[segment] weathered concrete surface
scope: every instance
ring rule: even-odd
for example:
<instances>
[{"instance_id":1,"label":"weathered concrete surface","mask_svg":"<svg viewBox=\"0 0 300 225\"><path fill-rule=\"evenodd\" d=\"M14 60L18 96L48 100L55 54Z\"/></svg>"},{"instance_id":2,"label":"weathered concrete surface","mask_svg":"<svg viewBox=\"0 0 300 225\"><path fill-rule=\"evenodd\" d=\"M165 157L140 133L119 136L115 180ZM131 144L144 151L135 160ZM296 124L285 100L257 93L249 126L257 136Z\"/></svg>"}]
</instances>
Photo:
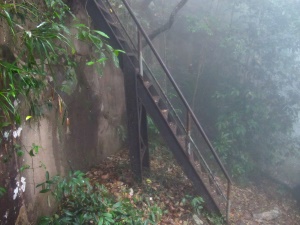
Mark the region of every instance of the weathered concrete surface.
<instances>
[{"instance_id":1,"label":"weathered concrete surface","mask_svg":"<svg viewBox=\"0 0 300 225\"><path fill-rule=\"evenodd\" d=\"M78 82L70 96L63 93L59 93L64 102L67 113L65 119L59 109L59 103L57 94L51 99L52 109L45 109L43 117L38 121L31 120L23 122L21 135L16 142L21 143L23 149L30 151L33 144L40 146L39 153L32 157L27 154L16 161L14 154L8 164L0 164L0 185L8 190L4 197L0 199L0 225L9 224L36 224L37 217L50 213L54 210L55 203L52 198L49 202L46 194L42 194L34 187L45 180L45 171L49 172L51 176L59 174L64 175L70 170L86 170L99 163L107 156L119 150L123 144L117 131L119 127L124 125L125 105L125 100L123 82L123 77L121 70L117 68L109 61L103 69L103 76L99 76L95 68L85 66L88 56L93 50L79 41L75 43L78 54L77 58L80 62L77 71L77 78ZM88 20L85 10L79 2L74 0L74 12L83 22ZM3 29L0 33L0 43L7 43L7 35L3 35ZM21 173L16 172L23 165L29 165L30 168ZM67 125L66 118L68 118L69 125Z\"/></svg>"},{"instance_id":2,"label":"weathered concrete surface","mask_svg":"<svg viewBox=\"0 0 300 225\"><path fill-rule=\"evenodd\" d=\"M79 82L75 91L70 97L66 97L65 101L67 106L69 122L69 128L66 122L62 124L63 114L59 113L57 99L54 103L53 110L49 111L39 122L28 125L28 122L23 124L23 128L21 136L21 141L28 151L29 151L33 143L41 147L38 154L32 158L27 154L23 162L19 162L23 165L27 164L35 170L29 169L21 174L26 180L26 189L24 193L23 207L19 214L19 220L24 221L20 216L25 216L30 221L35 221L37 217L46 212L51 212L53 208L48 205L47 194L39 194L39 190L34 187L45 180L45 172L48 171L51 176L59 174L63 175L70 170L81 170L85 171L92 166L98 164L106 157L115 152L122 147L122 143L117 132L117 127L123 124L123 117L125 108L124 104L123 81L122 75L119 70L109 63L104 69L104 75L101 77L95 73L92 68L86 68L78 73ZM55 205L52 199L50 205Z\"/></svg>"},{"instance_id":3,"label":"weathered concrete surface","mask_svg":"<svg viewBox=\"0 0 300 225\"><path fill-rule=\"evenodd\" d=\"M62 123L64 115L59 112L58 101L56 97L53 102L53 109L46 112L44 117L38 122L30 121L22 123L22 130L20 140L24 149L30 151L33 144L40 146L39 153L32 157L27 154L19 160L19 165L12 165L11 160L5 167L1 166L1 178L6 176L4 186L9 187L7 195L0 200L1 205L0 210L1 213L0 224L11 224L10 216L18 219L18 224L28 224L23 221L35 221L37 217L46 212L51 212L52 208L48 206L47 199L47 195L38 193L40 189L34 187L45 180L45 172L48 171L51 176L59 174L63 175L71 169L76 170L86 170L92 166L98 164L107 156L115 152L122 147L122 142L119 137L117 130L123 124L125 107L124 102L123 77L120 70L108 63L104 70L104 75L101 77L95 73L92 68L84 68L78 75L79 81L75 92L70 96L64 98L67 107L69 122L69 128L66 122ZM20 189L17 198L13 201L13 196L17 180L21 184L21 177L25 178L26 186L24 194ZM29 165L31 169L28 169L18 175L14 169L23 165ZM52 207L55 202L50 202Z\"/></svg>"}]
</instances>

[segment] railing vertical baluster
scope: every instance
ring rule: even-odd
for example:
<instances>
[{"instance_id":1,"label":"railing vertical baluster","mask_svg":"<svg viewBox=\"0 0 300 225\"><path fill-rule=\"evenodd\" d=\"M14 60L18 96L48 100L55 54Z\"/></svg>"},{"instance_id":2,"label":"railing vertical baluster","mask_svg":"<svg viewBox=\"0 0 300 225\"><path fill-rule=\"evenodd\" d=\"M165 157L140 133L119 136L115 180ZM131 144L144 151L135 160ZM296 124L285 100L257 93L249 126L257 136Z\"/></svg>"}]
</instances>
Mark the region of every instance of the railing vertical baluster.
<instances>
[{"instance_id":1,"label":"railing vertical baluster","mask_svg":"<svg viewBox=\"0 0 300 225\"><path fill-rule=\"evenodd\" d=\"M226 219L228 225L229 223L230 215L231 201L230 197L232 196L230 196L231 190L231 183L228 179L227 186L228 184L227 189L227 200L226 215Z\"/></svg>"},{"instance_id":2,"label":"railing vertical baluster","mask_svg":"<svg viewBox=\"0 0 300 225\"><path fill-rule=\"evenodd\" d=\"M142 47L142 35L140 31L138 29L138 50L139 66L139 73L142 77L143 75L143 62Z\"/></svg>"},{"instance_id":3,"label":"railing vertical baluster","mask_svg":"<svg viewBox=\"0 0 300 225\"><path fill-rule=\"evenodd\" d=\"M188 154L188 155L193 162L194 160L194 155L192 151L191 150L191 144L190 140L191 134L191 116L188 110L187 112L187 116L186 120L187 118L186 129L187 133L186 138L186 151Z\"/></svg>"}]
</instances>

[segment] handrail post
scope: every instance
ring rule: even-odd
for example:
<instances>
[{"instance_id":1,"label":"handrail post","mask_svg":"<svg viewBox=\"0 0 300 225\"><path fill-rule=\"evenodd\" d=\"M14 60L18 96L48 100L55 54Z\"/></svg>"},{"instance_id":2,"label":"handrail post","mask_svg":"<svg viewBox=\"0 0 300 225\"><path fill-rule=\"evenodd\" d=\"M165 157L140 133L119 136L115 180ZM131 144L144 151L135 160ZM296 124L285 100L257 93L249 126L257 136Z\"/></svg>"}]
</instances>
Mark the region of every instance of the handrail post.
<instances>
[{"instance_id":1,"label":"handrail post","mask_svg":"<svg viewBox=\"0 0 300 225\"><path fill-rule=\"evenodd\" d=\"M138 33L138 51L139 67L139 73L143 78L143 63L142 48L142 35L139 29L136 30L138 30L137 35Z\"/></svg>"},{"instance_id":2,"label":"handrail post","mask_svg":"<svg viewBox=\"0 0 300 225\"><path fill-rule=\"evenodd\" d=\"M227 196L227 200L226 215L226 221L228 225L229 223L230 216L231 204L231 198L230 200L231 195L230 197L231 191L231 183L229 179L228 181Z\"/></svg>"},{"instance_id":3,"label":"handrail post","mask_svg":"<svg viewBox=\"0 0 300 225\"><path fill-rule=\"evenodd\" d=\"M186 150L190 159L193 161L194 160L194 156L192 151L191 150L191 144L190 140L191 134L191 115L189 111L187 111L187 116L186 129L187 133L186 138Z\"/></svg>"}]
</instances>

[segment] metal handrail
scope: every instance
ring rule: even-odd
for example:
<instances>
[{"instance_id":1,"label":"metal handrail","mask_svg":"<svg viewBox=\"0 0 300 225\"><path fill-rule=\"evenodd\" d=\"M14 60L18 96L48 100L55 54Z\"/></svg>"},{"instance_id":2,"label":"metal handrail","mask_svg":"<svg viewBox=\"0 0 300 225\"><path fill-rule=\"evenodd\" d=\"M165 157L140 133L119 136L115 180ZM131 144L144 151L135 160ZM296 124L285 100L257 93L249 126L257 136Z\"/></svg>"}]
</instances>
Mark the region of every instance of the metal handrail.
<instances>
[{"instance_id":1,"label":"metal handrail","mask_svg":"<svg viewBox=\"0 0 300 225\"><path fill-rule=\"evenodd\" d=\"M133 11L129 5L126 0L122 0L123 3L127 9L130 14L132 18L135 22L138 28L143 35L147 43L156 57L162 68L168 77L175 89L179 95L180 98L184 104L191 115L196 125L210 149L220 167L221 167L222 171L225 175L226 179L230 182L230 185L232 183L231 179L225 168L217 154L208 138L204 131L204 130L197 119L193 111L189 105L187 101L180 90L174 79L166 66L158 53L154 47L150 39L141 25L135 16Z\"/></svg>"}]
</instances>

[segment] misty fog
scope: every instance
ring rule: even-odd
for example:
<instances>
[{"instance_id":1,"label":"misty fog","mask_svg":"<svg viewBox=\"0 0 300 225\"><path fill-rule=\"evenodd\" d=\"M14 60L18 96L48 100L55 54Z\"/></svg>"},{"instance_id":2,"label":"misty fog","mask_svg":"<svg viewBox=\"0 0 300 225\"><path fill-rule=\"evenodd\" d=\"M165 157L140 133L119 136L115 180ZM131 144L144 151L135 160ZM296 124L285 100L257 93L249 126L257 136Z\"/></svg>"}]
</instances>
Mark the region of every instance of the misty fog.
<instances>
[{"instance_id":1,"label":"misty fog","mask_svg":"<svg viewBox=\"0 0 300 225\"><path fill-rule=\"evenodd\" d=\"M247 179L262 171L293 187L300 183L299 152L299 146L300 124L298 120L299 108L299 89L300 85L299 68L299 50L300 16L298 12L300 1L261 0L217 1L189 0L183 8L179 11L174 23L170 29L158 35L154 40L155 45L196 113L199 120L202 124L231 174L237 180ZM131 1L137 15L149 34L160 26L167 22L172 10L179 1L156 0L151 2L147 10L141 10L141 1Z\"/></svg>"}]
</instances>

